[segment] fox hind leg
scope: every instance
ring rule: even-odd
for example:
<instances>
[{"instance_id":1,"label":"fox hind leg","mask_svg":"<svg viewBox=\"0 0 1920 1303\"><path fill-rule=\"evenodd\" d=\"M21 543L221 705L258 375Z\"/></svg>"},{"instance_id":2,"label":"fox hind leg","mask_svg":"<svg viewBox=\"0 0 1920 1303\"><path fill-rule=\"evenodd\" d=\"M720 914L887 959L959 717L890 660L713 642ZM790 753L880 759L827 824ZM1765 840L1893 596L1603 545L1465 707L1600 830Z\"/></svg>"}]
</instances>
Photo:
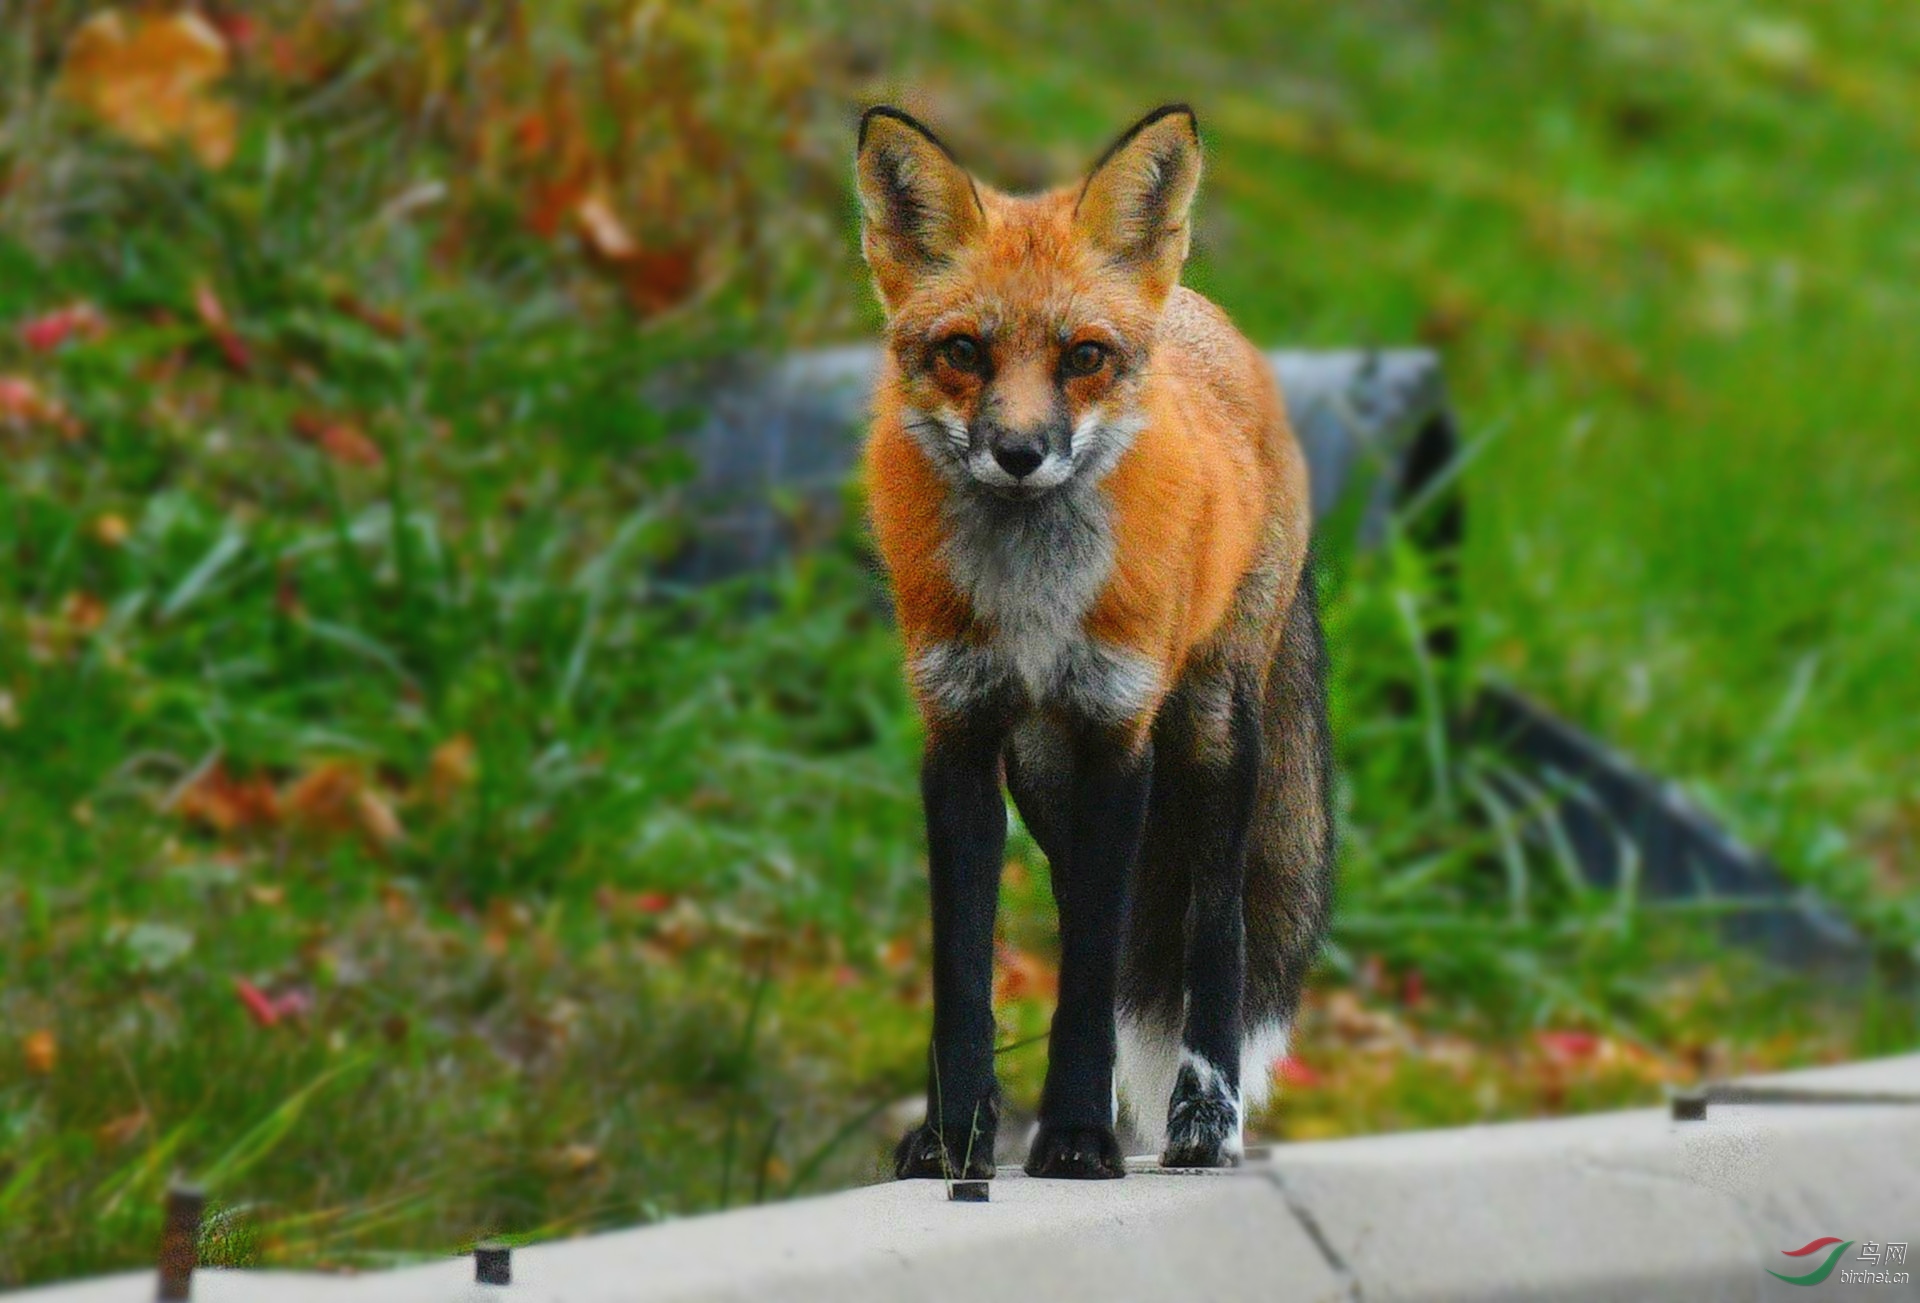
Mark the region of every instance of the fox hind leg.
<instances>
[{"instance_id":1,"label":"fox hind leg","mask_svg":"<svg viewBox=\"0 0 1920 1303\"><path fill-rule=\"evenodd\" d=\"M1197 686L1183 763L1169 773L1166 810L1187 850L1190 884L1185 933L1184 984L1186 995L1179 1054L1168 1105L1163 1167L1213 1167L1237 1165L1243 1152L1242 1044L1246 951L1244 892L1248 829L1259 784L1262 744L1258 687L1236 674L1225 681Z\"/></svg>"}]
</instances>

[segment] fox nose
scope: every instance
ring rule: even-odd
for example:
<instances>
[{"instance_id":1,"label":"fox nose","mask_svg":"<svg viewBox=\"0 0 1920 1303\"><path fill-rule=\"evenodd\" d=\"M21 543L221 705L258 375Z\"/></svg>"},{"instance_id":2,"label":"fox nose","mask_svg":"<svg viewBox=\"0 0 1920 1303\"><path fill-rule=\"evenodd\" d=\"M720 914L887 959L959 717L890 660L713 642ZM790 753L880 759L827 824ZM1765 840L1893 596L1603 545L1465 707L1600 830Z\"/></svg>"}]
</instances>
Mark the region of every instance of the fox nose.
<instances>
[{"instance_id":1,"label":"fox nose","mask_svg":"<svg viewBox=\"0 0 1920 1303\"><path fill-rule=\"evenodd\" d=\"M1028 444L1014 444L995 447L993 453L995 461L1008 474L1017 479L1024 478L1038 468L1044 459L1044 454L1040 446Z\"/></svg>"}]
</instances>

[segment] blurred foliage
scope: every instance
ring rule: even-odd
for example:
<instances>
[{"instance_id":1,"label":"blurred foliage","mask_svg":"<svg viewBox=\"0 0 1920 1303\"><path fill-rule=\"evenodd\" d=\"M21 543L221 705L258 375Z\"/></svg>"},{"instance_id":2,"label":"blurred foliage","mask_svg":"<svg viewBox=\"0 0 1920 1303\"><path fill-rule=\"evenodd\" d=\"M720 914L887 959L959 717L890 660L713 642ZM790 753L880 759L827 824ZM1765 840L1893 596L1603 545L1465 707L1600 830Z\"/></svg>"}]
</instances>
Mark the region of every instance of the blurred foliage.
<instances>
[{"instance_id":1,"label":"blurred foliage","mask_svg":"<svg viewBox=\"0 0 1920 1303\"><path fill-rule=\"evenodd\" d=\"M1427 627L1458 619L1469 643L1459 674L1511 677L1665 772L1843 907L1890 954L1915 946L1920 690L1905 670L1920 609L1911 521L1920 501L1906 345L1915 320L1913 17L1893 4L1671 7L1557 0L1472 9L1402 0L1189 11L1129 4L1099 23L1072 7L597 3L127 6L0 4L0 1286L145 1261L169 1172L198 1172L216 1193L210 1261L345 1265L448 1250L483 1235L552 1236L871 1176L922 1069L926 993L915 726L857 542L845 538L752 581L686 593L663 564L695 530L679 413L648 399L649 377L691 358L863 334L875 321L853 245L846 156L858 104L893 98L934 120L990 179L1022 186L1070 177L1117 128L1161 97L1197 101L1210 153L1192 276L1257 338L1328 346L1424 339L1442 349L1470 435L1464 609L1455 612L1403 536L1368 554L1325 539L1345 877L1336 935L1266 1129L1300 1137L1650 1101L1666 1081L1911 1047L1913 1009L1881 993L1816 993L1723 952L1700 916L1589 888L1498 799L1501 758L1456 745L1425 649ZM1050 892L1035 848L1016 835L1004 890L998 992L1012 1106L1032 1107L1054 985Z\"/></svg>"}]
</instances>

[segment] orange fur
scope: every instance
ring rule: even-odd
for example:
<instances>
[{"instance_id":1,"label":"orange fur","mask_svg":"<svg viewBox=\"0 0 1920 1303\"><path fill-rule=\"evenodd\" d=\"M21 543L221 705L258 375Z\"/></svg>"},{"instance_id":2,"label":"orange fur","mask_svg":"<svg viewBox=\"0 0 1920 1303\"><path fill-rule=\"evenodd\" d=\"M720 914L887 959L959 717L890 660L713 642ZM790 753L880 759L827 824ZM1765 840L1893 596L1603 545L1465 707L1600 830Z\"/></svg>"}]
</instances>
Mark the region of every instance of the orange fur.
<instances>
[{"instance_id":1,"label":"orange fur","mask_svg":"<svg viewBox=\"0 0 1920 1303\"><path fill-rule=\"evenodd\" d=\"M1090 639L1143 656L1157 670L1158 692L1128 729L1137 739L1196 651L1227 636L1236 595L1256 569L1278 566L1281 601L1262 610L1285 614L1307 548L1308 504L1305 467L1265 361L1211 302L1175 283L1186 246L1184 199L1177 228L1142 236L1123 206L1148 148L1119 149L1120 161L1079 186L1021 198L957 180L958 165L926 149L895 123L880 124L901 134L879 146L913 154L910 177L933 178L937 202L960 205L917 248L873 234L885 225L884 194L869 178L863 141L862 183L870 222L865 248L889 314L887 358L876 389L865 467L874 531L892 581L909 659L942 642L986 643L996 631L970 607L949 568L950 511L965 511L968 486L949 482L906 426L912 412L943 411L973 423L985 389L982 377L924 357L930 342L962 334L992 341L996 411L1020 421L1058 398L1075 421L1093 409L1140 423L1130 445L1099 482L1113 538L1113 568L1081 624ZM1128 367L1057 380L1055 358L1083 338L1110 348ZM933 726L939 716L923 690L920 703ZM1277 618L1258 643L1277 638Z\"/></svg>"}]
</instances>

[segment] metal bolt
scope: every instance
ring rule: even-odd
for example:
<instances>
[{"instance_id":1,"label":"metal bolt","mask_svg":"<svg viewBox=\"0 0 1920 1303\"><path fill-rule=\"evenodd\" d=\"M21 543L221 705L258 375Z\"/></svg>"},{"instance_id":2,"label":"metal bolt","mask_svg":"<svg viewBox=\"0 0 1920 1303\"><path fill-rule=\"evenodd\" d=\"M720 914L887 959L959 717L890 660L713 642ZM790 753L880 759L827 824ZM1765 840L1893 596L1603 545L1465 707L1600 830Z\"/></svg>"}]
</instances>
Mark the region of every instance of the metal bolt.
<instances>
[{"instance_id":1,"label":"metal bolt","mask_svg":"<svg viewBox=\"0 0 1920 1303\"><path fill-rule=\"evenodd\" d=\"M161 1303L177 1303L191 1298L191 1277L197 1264L199 1229L206 1202L205 1193L196 1186L177 1184L170 1188L167 1195L163 1236L160 1249L157 1300Z\"/></svg>"},{"instance_id":2,"label":"metal bolt","mask_svg":"<svg viewBox=\"0 0 1920 1303\"><path fill-rule=\"evenodd\" d=\"M989 1202L989 1182L984 1179L970 1179L952 1182L949 1194L950 1202Z\"/></svg>"},{"instance_id":3,"label":"metal bolt","mask_svg":"<svg viewBox=\"0 0 1920 1303\"><path fill-rule=\"evenodd\" d=\"M511 1273L510 1246L498 1240L486 1240L475 1245L474 1251L476 1283L505 1286L511 1284Z\"/></svg>"},{"instance_id":4,"label":"metal bolt","mask_svg":"<svg viewBox=\"0 0 1920 1303\"><path fill-rule=\"evenodd\" d=\"M1670 1114L1673 1121L1704 1121L1707 1116L1709 1098L1707 1092L1703 1090L1674 1092L1670 1102Z\"/></svg>"}]
</instances>

